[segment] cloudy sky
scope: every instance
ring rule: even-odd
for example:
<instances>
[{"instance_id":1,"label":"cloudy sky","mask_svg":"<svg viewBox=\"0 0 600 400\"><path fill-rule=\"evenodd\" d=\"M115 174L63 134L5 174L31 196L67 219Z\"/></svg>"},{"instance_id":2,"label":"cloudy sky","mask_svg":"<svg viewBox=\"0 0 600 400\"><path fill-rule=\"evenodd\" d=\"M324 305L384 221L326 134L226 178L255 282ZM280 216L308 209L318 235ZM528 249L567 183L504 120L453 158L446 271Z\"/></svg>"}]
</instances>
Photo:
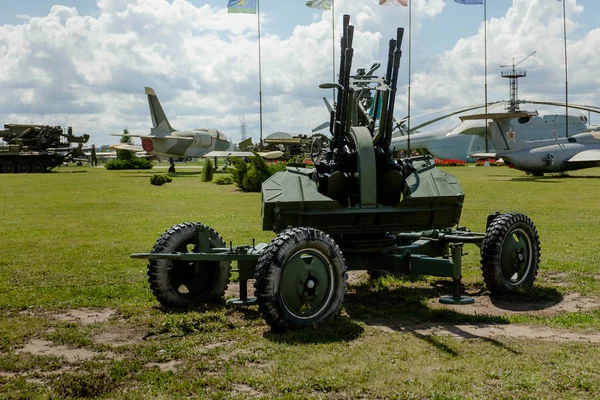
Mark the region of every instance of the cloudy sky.
<instances>
[{"instance_id":1,"label":"cloudy sky","mask_svg":"<svg viewBox=\"0 0 600 400\"><path fill-rule=\"evenodd\" d=\"M221 130L236 142L240 140L240 124L243 116L255 141L259 136L259 96L257 26L257 15L227 13L227 0L25 0L0 0L0 123L32 123L73 126L76 134L88 132L96 145L115 143L119 139L108 135L128 128L131 133L148 134L151 122L143 86L153 86L174 128L214 127ZM262 66L263 135L276 131L306 133L329 117L321 98L332 94L317 87L332 80L332 13L304 7L305 0L260 0ZM412 0L411 115L484 101L484 68L483 5L460 5L451 0ZM536 51L519 66L529 75L518 83L521 99L563 101L565 92L562 2L554 0L488 0L487 15L488 81L490 101L509 98L508 80L500 78L501 65L517 62ZM596 0L566 0L569 102L599 106L598 92L600 56L600 3ZM335 0L335 44L337 52L342 14L349 13L356 28L354 67L369 66L376 61L385 63L387 43L399 25L408 29L408 7L380 7L377 0ZM406 116L408 81L408 41L406 35L395 115Z\"/></svg>"}]
</instances>

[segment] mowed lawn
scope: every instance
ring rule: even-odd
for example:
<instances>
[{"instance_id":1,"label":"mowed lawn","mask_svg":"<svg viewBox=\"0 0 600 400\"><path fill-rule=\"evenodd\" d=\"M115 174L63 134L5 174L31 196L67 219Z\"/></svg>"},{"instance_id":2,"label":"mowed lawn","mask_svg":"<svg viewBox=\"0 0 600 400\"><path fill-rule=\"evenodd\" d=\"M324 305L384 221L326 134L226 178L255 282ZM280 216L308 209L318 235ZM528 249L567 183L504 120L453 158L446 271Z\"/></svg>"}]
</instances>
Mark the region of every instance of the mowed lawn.
<instances>
[{"instance_id":1,"label":"mowed lawn","mask_svg":"<svg viewBox=\"0 0 600 400\"><path fill-rule=\"evenodd\" d=\"M260 193L242 193L234 187L201 182L199 169L179 169L172 182L160 187L149 184L150 176L167 170L133 171L108 171L102 168L65 167L48 174L0 175L0 398L321 398L533 398L598 398L600 394L600 343L563 337L592 337L600 328L600 276L600 168L538 178L504 167L457 167L444 169L458 178L466 194L461 224L473 231L484 232L487 215L495 211L517 211L529 215L539 230L542 260L534 291L501 300L525 304L557 304L577 294L588 307L554 312L534 311L501 315L471 314L438 306L435 299L452 291L447 281L432 277L356 278L350 283L342 318L324 326L280 334L271 333L254 306L246 310L215 308L182 312L160 308L149 290L144 260L130 260L129 253L150 251L157 238L169 227L181 222L198 221L208 224L234 245L270 241L275 234L261 231ZM452 336L421 333L414 326L465 326L525 327L531 331L555 332L542 340L534 335ZM479 268L479 252L475 246L465 246L464 285L480 301L487 296ZM110 316L87 323L58 316L74 315L74 310ZM27 351L32 343L45 343L47 352ZM80 351L80 357L70 358L56 349Z\"/></svg>"}]
</instances>

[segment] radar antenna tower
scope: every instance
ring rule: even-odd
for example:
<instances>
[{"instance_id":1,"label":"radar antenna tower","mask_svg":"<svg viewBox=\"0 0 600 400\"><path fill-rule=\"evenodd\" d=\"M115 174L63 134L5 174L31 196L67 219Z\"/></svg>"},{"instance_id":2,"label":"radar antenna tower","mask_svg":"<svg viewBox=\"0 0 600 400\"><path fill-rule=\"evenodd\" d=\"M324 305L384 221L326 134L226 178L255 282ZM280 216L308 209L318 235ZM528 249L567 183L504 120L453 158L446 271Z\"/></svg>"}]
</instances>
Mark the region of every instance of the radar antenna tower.
<instances>
[{"instance_id":1,"label":"radar antenna tower","mask_svg":"<svg viewBox=\"0 0 600 400\"><path fill-rule=\"evenodd\" d=\"M245 141L247 139L247 135L248 131L247 128L247 124L245 121L245 116L242 116L241 121L241 125L240 123L241 129L241 141Z\"/></svg>"},{"instance_id":2,"label":"radar antenna tower","mask_svg":"<svg viewBox=\"0 0 600 400\"><path fill-rule=\"evenodd\" d=\"M518 100L518 78L525 77L527 72L524 70L517 70L515 67L536 53L536 50L515 64L514 57L512 60L512 69L508 70L501 71L501 77L510 79L510 100L508 108L508 112L516 112L520 111ZM500 68L506 68L511 67L511 65L501 65Z\"/></svg>"}]
</instances>

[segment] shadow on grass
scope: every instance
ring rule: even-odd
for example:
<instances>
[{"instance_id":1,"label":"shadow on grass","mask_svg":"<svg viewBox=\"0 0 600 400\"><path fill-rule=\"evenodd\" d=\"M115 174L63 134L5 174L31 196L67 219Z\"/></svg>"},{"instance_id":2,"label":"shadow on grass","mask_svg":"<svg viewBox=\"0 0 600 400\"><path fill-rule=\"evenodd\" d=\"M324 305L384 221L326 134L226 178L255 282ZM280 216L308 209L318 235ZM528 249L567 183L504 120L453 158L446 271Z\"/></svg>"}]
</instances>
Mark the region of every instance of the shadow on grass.
<instances>
[{"instance_id":1,"label":"shadow on grass","mask_svg":"<svg viewBox=\"0 0 600 400\"><path fill-rule=\"evenodd\" d=\"M546 183L561 183L561 181L560 177L514 177L516 178L511 178L510 181L517 182L527 182Z\"/></svg>"},{"instance_id":2,"label":"shadow on grass","mask_svg":"<svg viewBox=\"0 0 600 400\"><path fill-rule=\"evenodd\" d=\"M507 315L486 314L485 306L474 313L463 313L458 305L454 309L431 307L431 301L452 292L452 282L444 280L436 280L427 285L413 286L408 281L383 278L363 282L350 286L345 298L345 310L350 317L344 317L321 324L282 332L270 330L263 335L266 339L277 343L298 344L311 344L354 341L364 334L363 324L398 332L407 332L452 356L457 356L456 352L445 344L443 338L435 335L422 333L422 329L429 329L438 327L456 337L482 340L502 349L517 353L500 341L463 330L459 327L466 324L480 327L511 324ZM176 308L156 307L162 312L173 315L184 314L191 312L213 314L213 317L194 316L191 321L183 320L175 327L185 335L199 330L198 326L204 324L208 321L217 323L211 329L216 332L233 329L240 325L258 326L263 324L261 314L256 307L226 307L222 300L187 308ZM564 297L553 287L534 287L530 291L508 295L489 297L493 306L511 312L533 311L551 307L561 302ZM468 294L474 297L486 297L482 288L475 294L472 287ZM481 305L481 301L476 301L476 306Z\"/></svg>"},{"instance_id":3,"label":"shadow on grass","mask_svg":"<svg viewBox=\"0 0 600 400\"><path fill-rule=\"evenodd\" d=\"M197 177L201 176L201 172L181 172L171 173L152 171L150 172L124 173L119 175L119 177L126 178L131 178L150 177L154 175L167 175L173 178L182 178Z\"/></svg>"},{"instance_id":4,"label":"shadow on grass","mask_svg":"<svg viewBox=\"0 0 600 400\"><path fill-rule=\"evenodd\" d=\"M494 306L500 309L513 312L522 312L543 310L554 306L562 302L563 298L562 294L555 288L547 286L535 286L527 291L518 292L506 295L500 295L490 296L490 300Z\"/></svg>"},{"instance_id":5,"label":"shadow on grass","mask_svg":"<svg viewBox=\"0 0 600 400\"><path fill-rule=\"evenodd\" d=\"M590 175L574 176L566 174L566 175L559 176L556 178L567 179L600 179L600 176L596 175Z\"/></svg>"},{"instance_id":6,"label":"shadow on grass","mask_svg":"<svg viewBox=\"0 0 600 400\"><path fill-rule=\"evenodd\" d=\"M510 324L509 318L503 316L478 314L474 315L461 313L459 308L455 310L440 308L432 308L427 304L431 299L440 298L440 289L444 287L443 281L436 281L429 287L384 287L377 285L377 281L370 281L353 287L352 291L347 295L345 304L348 314L370 326L383 327L387 330L398 332L408 332L450 356L457 356L458 352L446 344L442 336L433 335L420 332L424 329L429 329L438 327L456 337L481 340L497 347L518 355L518 351L495 339L478 335L461 329L459 325L481 326ZM541 296L547 299L551 297L559 302L558 298L563 298L556 292L547 288L541 290L541 294L518 294L516 301L537 299ZM447 282L448 289L443 292L451 292L451 282Z\"/></svg>"},{"instance_id":7,"label":"shadow on grass","mask_svg":"<svg viewBox=\"0 0 600 400\"><path fill-rule=\"evenodd\" d=\"M281 332L269 331L263 335L268 340L279 343L294 344L313 344L339 342L348 342L359 338L364 333L364 328L358 323L352 319L347 317L341 317L324 324L315 326L311 326L299 329Z\"/></svg>"}]
</instances>

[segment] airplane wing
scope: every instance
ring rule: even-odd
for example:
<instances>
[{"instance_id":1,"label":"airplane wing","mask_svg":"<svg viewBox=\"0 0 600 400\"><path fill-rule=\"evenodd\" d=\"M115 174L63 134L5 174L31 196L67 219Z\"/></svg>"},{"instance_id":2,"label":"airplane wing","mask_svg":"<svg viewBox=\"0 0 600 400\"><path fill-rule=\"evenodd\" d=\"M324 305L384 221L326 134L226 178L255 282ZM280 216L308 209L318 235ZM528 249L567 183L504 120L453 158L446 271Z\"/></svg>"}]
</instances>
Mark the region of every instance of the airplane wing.
<instances>
[{"instance_id":1,"label":"airplane wing","mask_svg":"<svg viewBox=\"0 0 600 400\"><path fill-rule=\"evenodd\" d=\"M255 154L252 152L236 151L212 151L202 156L205 157L253 157ZM275 159L280 158L284 155L282 151L272 151L268 152L257 152L257 154L266 159Z\"/></svg>"},{"instance_id":2,"label":"airplane wing","mask_svg":"<svg viewBox=\"0 0 600 400\"><path fill-rule=\"evenodd\" d=\"M108 147L113 149L120 150L125 150L137 152L141 152L145 150L140 146L123 143L118 143L120 144L113 144Z\"/></svg>"},{"instance_id":3,"label":"airplane wing","mask_svg":"<svg viewBox=\"0 0 600 400\"><path fill-rule=\"evenodd\" d=\"M498 159L501 157L496 154L498 153L476 153L474 154L469 155L469 157L476 158L481 158Z\"/></svg>"},{"instance_id":4,"label":"airplane wing","mask_svg":"<svg viewBox=\"0 0 600 400\"><path fill-rule=\"evenodd\" d=\"M600 162L600 149L593 149L589 150L585 150L578 153L574 156L569 159L568 162Z\"/></svg>"},{"instance_id":5,"label":"airplane wing","mask_svg":"<svg viewBox=\"0 0 600 400\"><path fill-rule=\"evenodd\" d=\"M110 134L110 136L116 136L123 137L123 136L127 137L146 138L154 140L171 139L183 140L186 141L193 140L195 139L191 137L181 136L175 136L171 135L167 136L155 136L149 135L123 134Z\"/></svg>"},{"instance_id":6,"label":"airplane wing","mask_svg":"<svg viewBox=\"0 0 600 400\"><path fill-rule=\"evenodd\" d=\"M214 157L250 157L254 156L254 152L244 151L212 151L202 156L207 158Z\"/></svg>"}]
</instances>

